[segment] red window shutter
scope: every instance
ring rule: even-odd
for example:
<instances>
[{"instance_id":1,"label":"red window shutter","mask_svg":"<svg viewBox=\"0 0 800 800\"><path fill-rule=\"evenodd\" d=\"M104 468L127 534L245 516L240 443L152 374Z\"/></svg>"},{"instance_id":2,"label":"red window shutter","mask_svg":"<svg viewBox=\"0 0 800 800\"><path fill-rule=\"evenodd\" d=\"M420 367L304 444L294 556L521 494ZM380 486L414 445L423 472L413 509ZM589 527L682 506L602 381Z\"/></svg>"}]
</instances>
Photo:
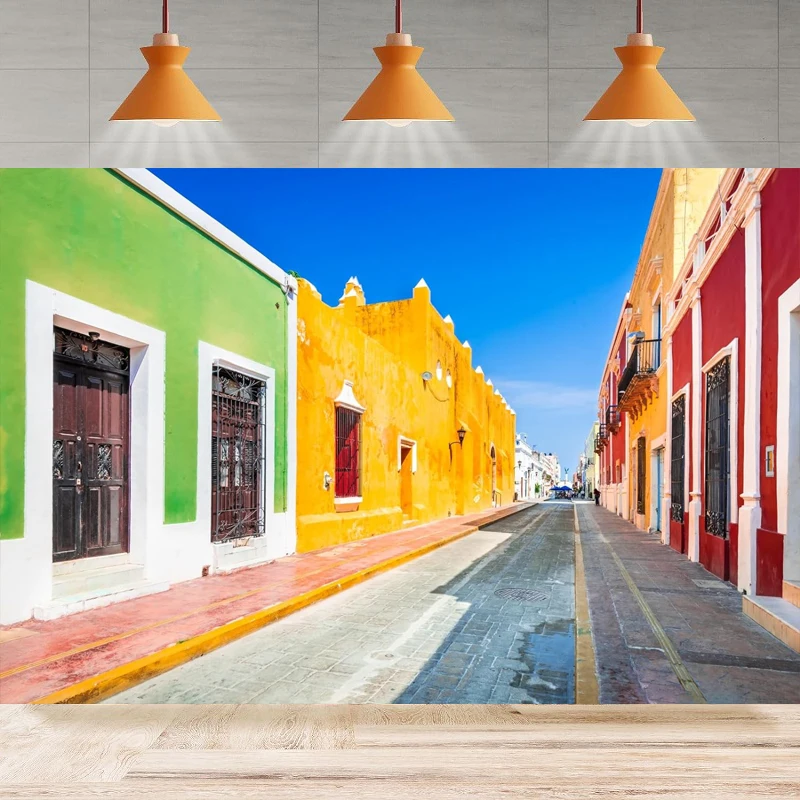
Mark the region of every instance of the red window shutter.
<instances>
[{"instance_id":1,"label":"red window shutter","mask_svg":"<svg viewBox=\"0 0 800 800\"><path fill-rule=\"evenodd\" d=\"M360 413L341 407L336 409L336 438L335 497L355 497L360 495Z\"/></svg>"}]
</instances>

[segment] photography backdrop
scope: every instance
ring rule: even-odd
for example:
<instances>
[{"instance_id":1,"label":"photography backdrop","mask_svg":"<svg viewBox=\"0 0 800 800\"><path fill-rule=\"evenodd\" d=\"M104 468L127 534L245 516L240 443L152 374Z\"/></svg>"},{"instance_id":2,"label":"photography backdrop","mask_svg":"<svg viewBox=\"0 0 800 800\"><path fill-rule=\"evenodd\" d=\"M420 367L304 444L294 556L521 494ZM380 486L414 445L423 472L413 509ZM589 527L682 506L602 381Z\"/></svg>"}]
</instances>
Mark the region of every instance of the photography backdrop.
<instances>
[{"instance_id":1,"label":"photography backdrop","mask_svg":"<svg viewBox=\"0 0 800 800\"><path fill-rule=\"evenodd\" d=\"M800 0L644 0L645 28L665 50L661 71L696 116L698 123L656 124L639 130L620 123L583 123L581 119L619 71L614 51L634 28L635 0L404 0L404 28L424 50L419 70L455 116L456 123L426 123L399 130L380 123L340 123L342 117L372 79L379 65L371 48L382 45L394 22L394 0L170 0L172 29L191 50L186 70L223 118L222 124L183 124L169 130L142 123L106 122L146 69L140 51L160 28L161 0L0 0L0 166L468 167L713 166L746 163L756 166L800 166Z\"/></svg>"}]
</instances>

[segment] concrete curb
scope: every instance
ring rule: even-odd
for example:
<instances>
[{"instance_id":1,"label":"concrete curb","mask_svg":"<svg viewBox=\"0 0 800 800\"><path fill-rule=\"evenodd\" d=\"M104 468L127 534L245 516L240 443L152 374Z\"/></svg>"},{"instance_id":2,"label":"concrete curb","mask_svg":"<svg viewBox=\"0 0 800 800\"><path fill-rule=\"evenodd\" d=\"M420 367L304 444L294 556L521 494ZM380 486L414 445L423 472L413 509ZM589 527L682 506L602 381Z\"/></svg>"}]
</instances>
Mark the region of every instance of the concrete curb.
<instances>
[{"instance_id":1,"label":"concrete curb","mask_svg":"<svg viewBox=\"0 0 800 800\"><path fill-rule=\"evenodd\" d=\"M68 704L95 703L172 669L266 626L271 623L377 575L390 570L467 536L488 525L524 510L534 504L527 504L509 508L505 514L501 512L475 525L469 525L450 536L378 563L339 580L322 585L298 596L252 613L187 640L170 645L158 651L89 678L32 701L33 704Z\"/></svg>"}]
</instances>

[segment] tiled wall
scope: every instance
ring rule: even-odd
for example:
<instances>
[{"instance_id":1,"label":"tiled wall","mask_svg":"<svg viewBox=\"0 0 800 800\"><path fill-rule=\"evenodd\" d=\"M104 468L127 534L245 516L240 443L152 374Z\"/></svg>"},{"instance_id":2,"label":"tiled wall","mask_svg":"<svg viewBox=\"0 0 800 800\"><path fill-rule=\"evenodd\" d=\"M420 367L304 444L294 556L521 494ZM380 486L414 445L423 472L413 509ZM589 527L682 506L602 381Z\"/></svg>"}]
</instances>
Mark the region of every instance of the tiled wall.
<instances>
[{"instance_id":1,"label":"tiled wall","mask_svg":"<svg viewBox=\"0 0 800 800\"><path fill-rule=\"evenodd\" d=\"M618 72L614 49L634 27L635 0L404 0L405 29L424 50L419 69L456 118L456 123L415 125L405 129L339 121L377 71L373 50L393 27L393 0L170 0L172 28L192 50L186 69L223 118L222 125L187 124L168 129L142 124L110 123L106 121L145 70L139 47L148 45L160 25L160 0L0 0L0 166L323 166L537 167L544 166L718 166L746 162L755 166L800 165L800 0L645 0L645 27L666 50L661 70L699 120L696 124L674 123L639 129L612 123L581 123L584 115Z\"/></svg>"}]
</instances>

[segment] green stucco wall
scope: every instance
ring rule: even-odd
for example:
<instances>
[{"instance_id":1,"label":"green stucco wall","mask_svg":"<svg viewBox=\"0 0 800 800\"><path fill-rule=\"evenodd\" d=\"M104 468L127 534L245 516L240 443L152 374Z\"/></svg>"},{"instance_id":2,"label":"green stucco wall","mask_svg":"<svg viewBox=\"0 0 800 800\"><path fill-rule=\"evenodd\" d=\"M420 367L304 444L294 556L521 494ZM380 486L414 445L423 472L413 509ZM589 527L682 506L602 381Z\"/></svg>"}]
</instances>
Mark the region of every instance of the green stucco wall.
<instances>
[{"instance_id":1,"label":"green stucco wall","mask_svg":"<svg viewBox=\"0 0 800 800\"><path fill-rule=\"evenodd\" d=\"M23 535L25 408L25 282L29 279L166 332L166 382L165 523L191 522L196 516L198 408L198 340L202 340L276 369L275 511L286 510L287 311L285 298L278 285L117 175L106 170L0 170L0 454L0 538L17 538ZM40 424L52 426L49 418Z\"/></svg>"}]
</instances>

